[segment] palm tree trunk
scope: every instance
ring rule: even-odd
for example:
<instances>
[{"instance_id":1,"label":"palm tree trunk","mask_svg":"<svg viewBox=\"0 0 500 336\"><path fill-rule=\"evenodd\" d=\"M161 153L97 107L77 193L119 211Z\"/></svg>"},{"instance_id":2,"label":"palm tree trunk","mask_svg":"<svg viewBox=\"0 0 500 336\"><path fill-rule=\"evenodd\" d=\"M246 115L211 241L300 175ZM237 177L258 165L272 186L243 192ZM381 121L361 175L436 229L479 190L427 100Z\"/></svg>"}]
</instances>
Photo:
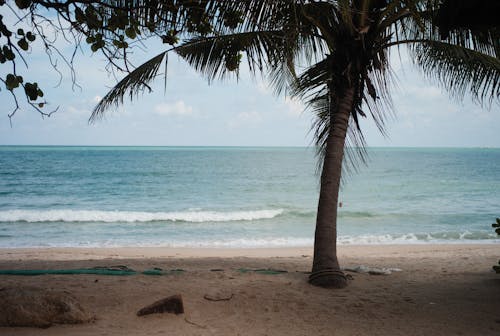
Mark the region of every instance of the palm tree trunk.
<instances>
[{"instance_id":1,"label":"palm tree trunk","mask_svg":"<svg viewBox=\"0 0 500 336\"><path fill-rule=\"evenodd\" d=\"M349 87L337 102L335 113L331 113L330 120L331 124L327 140L326 151L322 170L319 200L316 223L313 266L309 281L312 285L331 288L343 288L348 284L345 276L340 269L337 257L336 245L337 239L337 211L344 147L350 115L354 98L354 87Z\"/></svg>"}]
</instances>

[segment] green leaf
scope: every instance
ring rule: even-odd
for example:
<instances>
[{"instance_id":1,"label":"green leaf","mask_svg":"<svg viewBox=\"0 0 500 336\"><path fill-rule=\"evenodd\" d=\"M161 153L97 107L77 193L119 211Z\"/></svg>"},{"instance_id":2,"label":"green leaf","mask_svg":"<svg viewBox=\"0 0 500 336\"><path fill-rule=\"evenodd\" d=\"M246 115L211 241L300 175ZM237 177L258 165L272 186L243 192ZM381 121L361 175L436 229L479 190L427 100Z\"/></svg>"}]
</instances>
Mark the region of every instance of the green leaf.
<instances>
[{"instance_id":1,"label":"green leaf","mask_svg":"<svg viewBox=\"0 0 500 336\"><path fill-rule=\"evenodd\" d=\"M123 102L123 97L128 94L131 98L139 93L144 91L144 89L150 89L148 85L156 76L162 63L166 56L166 52L162 52L153 58L138 67L126 76L112 89L105 95L94 109L90 118L89 122L92 122L102 117L105 111L113 105L117 105Z\"/></svg>"},{"instance_id":2,"label":"green leaf","mask_svg":"<svg viewBox=\"0 0 500 336\"><path fill-rule=\"evenodd\" d=\"M23 36L24 36L24 32L23 29L19 28L17 31L17 34Z\"/></svg>"},{"instance_id":3,"label":"green leaf","mask_svg":"<svg viewBox=\"0 0 500 336\"><path fill-rule=\"evenodd\" d=\"M86 21L86 17L83 11L78 7L76 7L75 10L75 18L77 22L81 24L85 22Z\"/></svg>"},{"instance_id":4,"label":"green leaf","mask_svg":"<svg viewBox=\"0 0 500 336\"><path fill-rule=\"evenodd\" d=\"M224 13L223 17L224 25L229 28L231 29L235 29L238 25L238 24L243 23L243 13L239 11L229 11L225 13Z\"/></svg>"},{"instance_id":5,"label":"green leaf","mask_svg":"<svg viewBox=\"0 0 500 336\"><path fill-rule=\"evenodd\" d=\"M236 53L231 53L225 56L225 64L226 68L230 71L236 71L239 67L240 61L241 63L242 54L238 52L234 52Z\"/></svg>"},{"instance_id":6,"label":"green leaf","mask_svg":"<svg viewBox=\"0 0 500 336\"><path fill-rule=\"evenodd\" d=\"M124 30L129 23L129 21L126 15L120 15L118 18L117 25L120 29Z\"/></svg>"},{"instance_id":7,"label":"green leaf","mask_svg":"<svg viewBox=\"0 0 500 336\"><path fill-rule=\"evenodd\" d=\"M156 23L154 22L148 22L146 25L146 26L152 34L154 32L156 27Z\"/></svg>"},{"instance_id":8,"label":"green leaf","mask_svg":"<svg viewBox=\"0 0 500 336\"><path fill-rule=\"evenodd\" d=\"M4 54L6 59L10 61L11 61L15 59L15 55L11 49L6 45L4 45L3 48L3 54Z\"/></svg>"},{"instance_id":9,"label":"green leaf","mask_svg":"<svg viewBox=\"0 0 500 336\"><path fill-rule=\"evenodd\" d=\"M95 9L92 5L90 5L86 8L85 13L85 17L84 21L90 29L97 29L102 28L103 24L103 23L99 18Z\"/></svg>"},{"instance_id":10,"label":"green leaf","mask_svg":"<svg viewBox=\"0 0 500 336\"><path fill-rule=\"evenodd\" d=\"M16 0L15 2L18 8L21 9L25 9L31 6L32 3L31 0Z\"/></svg>"},{"instance_id":11,"label":"green leaf","mask_svg":"<svg viewBox=\"0 0 500 336\"><path fill-rule=\"evenodd\" d=\"M11 91L16 88L19 87L19 82L17 76L16 76L13 74L7 74L5 81L6 88Z\"/></svg>"},{"instance_id":12,"label":"green leaf","mask_svg":"<svg viewBox=\"0 0 500 336\"><path fill-rule=\"evenodd\" d=\"M163 35L162 38L162 42L166 44L173 45L175 45L178 41L179 40L177 36L168 34L170 35Z\"/></svg>"},{"instance_id":13,"label":"green leaf","mask_svg":"<svg viewBox=\"0 0 500 336\"><path fill-rule=\"evenodd\" d=\"M22 50L26 51L30 48L29 47L28 43L25 38L20 39L17 43L17 44Z\"/></svg>"},{"instance_id":14,"label":"green leaf","mask_svg":"<svg viewBox=\"0 0 500 336\"><path fill-rule=\"evenodd\" d=\"M130 27L125 30L125 32L126 36L130 38L131 39L135 39L137 36L135 29L132 27Z\"/></svg>"},{"instance_id":15,"label":"green leaf","mask_svg":"<svg viewBox=\"0 0 500 336\"><path fill-rule=\"evenodd\" d=\"M33 101L37 99L38 97L38 87L37 83L29 83L29 82L24 85L25 92L29 99Z\"/></svg>"},{"instance_id":16,"label":"green leaf","mask_svg":"<svg viewBox=\"0 0 500 336\"><path fill-rule=\"evenodd\" d=\"M0 18L0 34L1 32L0 37L2 33L4 35L7 37L8 37L12 36L12 32L5 26L1 20Z\"/></svg>"},{"instance_id":17,"label":"green leaf","mask_svg":"<svg viewBox=\"0 0 500 336\"><path fill-rule=\"evenodd\" d=\"M31 42L35 41L36 37L35 35L30 32L27 32L26 34L26 38Z\"/></svg>"}]
</instances>

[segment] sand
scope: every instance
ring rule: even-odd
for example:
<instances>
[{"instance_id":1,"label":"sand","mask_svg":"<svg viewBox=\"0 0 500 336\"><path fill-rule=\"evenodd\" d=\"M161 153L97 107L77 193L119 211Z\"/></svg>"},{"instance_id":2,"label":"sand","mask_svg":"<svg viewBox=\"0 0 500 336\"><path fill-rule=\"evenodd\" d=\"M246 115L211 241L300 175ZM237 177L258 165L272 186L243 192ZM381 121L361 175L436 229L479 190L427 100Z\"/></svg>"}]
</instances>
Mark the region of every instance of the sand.
<instances>
[{"instance_id":1,"label":"sand","mask_svg":"<svg viewBox=\"0 0 500 336\"><path fill-rule=\"evenodd\" d=\"M307 273L312 262L312 248L272 249L173 249L167 248L63 249L0 249L0 269L51 269L122 265L141 271L154 267L185 270L177 274L157 276L138 275L128 276L69 275L16 276L0 275L0 287L13 286L36 286L52 290L64 290L73 293L85 308L97 316L95 322L83 325L58 325L45 329L21 328L0 328L0 335L288 335L500 335L500 274L496 274L490 269L500 259L500 245L485 245L342 246L338 248L342 266L352 267L359 266L400 268L402 272L395 272L389 275L372 275L347 272L353 277L346 289L332 290L313 287L307 283ZM181 294L184 300L185 314L159 314L137 317L136 313L140 308L157 300L175 294ZM250 269L274 268L289 272L273 275L237 271L241 268ZM231 298L223 301L209 301L207 297Z\"/></svg>"}]
</instances>

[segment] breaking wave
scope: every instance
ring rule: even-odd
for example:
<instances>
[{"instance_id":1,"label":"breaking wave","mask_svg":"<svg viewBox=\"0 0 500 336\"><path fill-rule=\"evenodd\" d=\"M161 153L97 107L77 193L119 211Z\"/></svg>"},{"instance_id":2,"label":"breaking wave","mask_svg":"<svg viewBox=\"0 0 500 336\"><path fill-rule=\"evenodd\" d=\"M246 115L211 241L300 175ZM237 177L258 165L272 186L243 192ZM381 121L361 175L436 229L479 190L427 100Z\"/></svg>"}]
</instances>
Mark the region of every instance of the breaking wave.
<instances>
[{"instance_id":1,"label":"breaking wave","mask_svg":"<svg viewBox=\"0 0 500 336\"><path fill-rule=\"evenodd\" d=\"M283 209L268 209L266 210L236 211L225 212L213 211L158 212L111 211L81 210L46 210L42 211L28 210L16 210L0 211L0 222L28 222L32 223L41 222L103 222L107 223L122 222L150 222L161 221L206 222L250 221L255 220L275 218L283 213Z\"/></svg>"}]
</instances>

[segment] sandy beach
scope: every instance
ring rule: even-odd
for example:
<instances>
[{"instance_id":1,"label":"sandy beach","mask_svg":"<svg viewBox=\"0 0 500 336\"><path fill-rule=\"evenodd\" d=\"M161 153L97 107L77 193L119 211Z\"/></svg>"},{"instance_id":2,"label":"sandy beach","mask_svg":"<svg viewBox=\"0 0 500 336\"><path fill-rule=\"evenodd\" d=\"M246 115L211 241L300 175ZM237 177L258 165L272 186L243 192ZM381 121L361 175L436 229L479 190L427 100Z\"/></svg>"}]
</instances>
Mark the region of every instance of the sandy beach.
<instances>
[{"instance_id":1,"label":"sandy beach","mask_svg":"<svg viewBox=\"0 0 500 336\"><path fill-rule=\"evenodd\" d=\"M175 274L155 276L139 274L127 276L83 275L51 275L29 276L0 275L1 287L34 286L49 290L59 290L71 292L96 319L93 323L77 325L57 325L46 329L24 328L0 328L0 335L500 335L500 275L493 273L490 267L500 259L500 246L494 244L472 245L435 245L339 246L339 256L342 266L352 268L358 266L397 268L402 270L388 275L372 275L347 271L351 278L348 288L341 290L331 290L312 287L306 282L312 259L312 248L254 249L104 248L100 249L59 248L49 249L0 249L0 269L65 269L125 265L140 272L155 267L165 270L183 269ZM185 313L180 315L164 313L139 317L135 314L140 308L162 298L177 294L183 295ZM253 271L258 269L271 269L288 271L280 274L265 274ZM220 301L206 300L207 295L227 299Z\"/></svg>"}]
</instances>

